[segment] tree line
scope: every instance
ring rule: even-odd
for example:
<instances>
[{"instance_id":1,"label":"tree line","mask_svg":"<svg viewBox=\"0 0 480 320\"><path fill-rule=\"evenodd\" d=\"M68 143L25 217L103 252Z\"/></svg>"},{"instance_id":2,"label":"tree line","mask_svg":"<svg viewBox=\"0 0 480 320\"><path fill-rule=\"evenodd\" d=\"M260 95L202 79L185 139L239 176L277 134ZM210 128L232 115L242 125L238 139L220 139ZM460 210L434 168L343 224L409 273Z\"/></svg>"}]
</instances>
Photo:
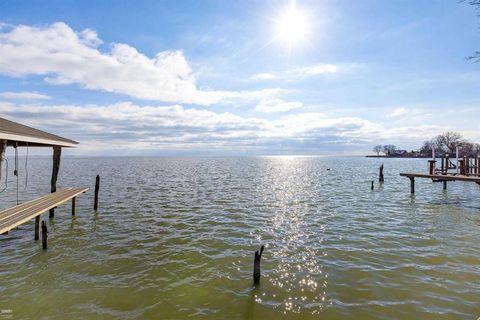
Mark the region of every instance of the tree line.
<instances>
[{"instance_id":1,"label":"tree line","mask_svg":"<svg viewBox=\"0 0 480 320\"><path fill-rule=\"evenodd\" d=\"M471 142L465 139L459 132L449 131L441 134L431 139L424 142L418 152L423 155L427 155L431 153L433 148L435 150L436 154L455 153L458 146L462 155L478 155L480 152L480 144ZM399 149L394 145L375 145L373 150L378 156L381 152L388 156L396 153Z\"/></svg>"}]
</instances>

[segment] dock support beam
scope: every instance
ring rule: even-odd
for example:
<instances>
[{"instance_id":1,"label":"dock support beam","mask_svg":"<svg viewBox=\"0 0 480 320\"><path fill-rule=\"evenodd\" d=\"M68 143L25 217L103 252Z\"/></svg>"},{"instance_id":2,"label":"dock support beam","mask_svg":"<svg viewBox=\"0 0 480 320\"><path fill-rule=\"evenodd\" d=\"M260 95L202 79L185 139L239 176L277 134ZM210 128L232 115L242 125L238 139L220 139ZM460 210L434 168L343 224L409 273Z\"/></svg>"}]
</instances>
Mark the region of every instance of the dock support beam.
<instances>
[{"instance_id":1,"label":"dock support beam","mask_svg":"<svg viewBox=\"0 0 480 320\"><path fill-rule=\"evenodd\" d=\"M59 169L61 156L61 147L57 146L53 146L53 164L51 182L51 193L56 192L56 184L58 176ZM51 210L50 208L49 216L50 218L54 217L54 208L52 208Z\"/></svg>"},{"instance_id":2,"label":"dock support beam","mask_svg":"<svg viewBox=\"0 0 480 320\"><path fill-rule=\"evenodd\" d=\"M1 183L2 171L2 164L4 157L5 152L7 147L7 143L6 140L0 140L0 181Z\"/></svg>"},{"instance_id":3,"label":"dock support beam","mask_svg":"<svg viewBox=\"0 0 480 320\"><path fill-rule=\"evenodd\" d=\"M76 202L76 197L73 197L72 200L72 216L75 216Z\"/></svg>"},{"instance_id":4,"label":"dock support beam","mask_svg":"<svg viewBox=\"0 0 480 320\"><path fill-rule=\"evenodd\" d=\"M415 180L413 176L411 176L407 177L410 179L411 193L412 194L416 193L415 192Z\"/></svg>"},{"instance_id":5,"label":"dock support beam","mask_svg":"<svg viewBox=\"0 0 480 320\"><path fill-rule=\"evenodd\" d=\"M35 217L35 230L34 239L35 241L39 240L39 236L40 222L40 215L39 215Z\"/></svg>"},{"instance_id":6,"label":"dock support beam","mask_svg":"<svg viewBox=\"0 0 480 320\"><path fill-rule=\"evenodd\" d=\"M94 210L97 210L98 208L98 196L100 184L100 178L98 174L96 177L95 189L94 198Z\"/></svg>"},{"instance_id":7,"label":"dock support beam","mask_svg":"<svg viewBox=\"0 0 480 320\"><path fill-rule=\"evenodd\" d=\"M259 284L261 275L261 266L260 268L261 257L263 253L264 247L264 245L262 245L259 253L258 249L255 253L254 264L254 270L253 275L254 283L255 285Z\"/></svg>"},{"instance_id":8,"label":"dock support beam","mask_svg":"<svg viewBox=\"0 0 480 320\"><path fill-rule=\"evenodd\" d=\"M47 245L48 231L47 226L45 222L46 221L42 221L42 226L41 224L42 232L42 247L43 249L47 249Z\"/></svg>"},{"instance_id":9,"label":"dock support beam","mask_svg":"<svg viewBox=\"0 0 480 320\"><path fill-rule=\"evenodd\" d=\"M447 180L444 180L443 183L443 190L447 190Z\"/></svg>"}]
</instances>

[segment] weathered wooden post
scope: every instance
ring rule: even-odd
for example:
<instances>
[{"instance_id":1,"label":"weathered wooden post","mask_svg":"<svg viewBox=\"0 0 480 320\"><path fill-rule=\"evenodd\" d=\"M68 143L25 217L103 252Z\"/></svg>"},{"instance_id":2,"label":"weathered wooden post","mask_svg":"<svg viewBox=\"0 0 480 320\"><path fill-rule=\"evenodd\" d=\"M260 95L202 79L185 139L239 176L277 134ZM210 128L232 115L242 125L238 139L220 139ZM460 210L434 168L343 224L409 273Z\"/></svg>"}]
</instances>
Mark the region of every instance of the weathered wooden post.
<instances>
[{"instance_id":1,"label":"weathered wooden post","mask_svg":"<svg viewBox=\"0 0 480 320\"><path fill-rule=\"evenodd\" d=\"M448 173L448 167L450 167L450 160L448 154L448 152L445 156L445 173Z\"/></svg>"},{"instance_id":2,"label":"weathered wooden post","mask_svg":"<svg viewBox=\"0 0 480 320\"><path fill-rule=\"evenodd\" d=\"M94 200L94 210L97 210L98 206L98 196L100 184L100 178L98 174L96 177L95 189Z\"/></svg>"},{"instance_id":3,"label":"weathered wooden post","mask_svg":"<svg viewBox=\"0 0 480 320\"><path fill-rule=\"evenodd\" d=\"M443 180L443 190L447 190L447 180Z\"/></svg>"},{"instance_id":4,"label":"weathered wooden post","mask_svg":"<svg viewBox=\"0 0 480 320\"><path fill-rule=\"evenodd\" d=\"M40 215L39 215L35 217L35 230L34 239L35 241L39 240L39 236L40 222Z\"/></svg>"},{"instance_id":5,"label":"weathered wooden post","mask_svg":"<svg viewBox=\"0 0 480 320\"><path fill-rule=\"evenodd\" d=\"M61 147L57 146L53 146L53 164L51 182L51 193L57 192L56 191L56 184L58 176L59 169L61 156ZM54 208L52 208L49 213L49 217L54 217Z\"/></svg>"},{"instance_id":6,"label":"weathered wooden post","mask_svg":"<svg viewBox=\"0 0 480 320\"><path fill-rule=\"evenodd\" d=\"M253 275L254 283L255 285L259 284L261 275L261 269L260 265L261 259L263 253L264 247L264 245L262 245L260 249L260 253L258 250L255 252L254 263L254 268Z\"/></svg>"},{"instance_id":7,"label":"weathered wooden post","mask_svg":"<svg viewBox=\"0 0 480 320\"><path fill-rule=\"evenodd\" d=\"M476 168L476 174L479 175L480 175L480 156L477 156L476 166L477 170Z\"/></svg>"},{"instance_id":8,"label":"weathered wooden post","mask_svg":"<svg viewBox=\"0 0 480 320\"><path fill-rule=\"evenodd\" d=\"M435 166L436 160L428 160L429 166L429 174L431 175L435 174Z\"/></svg>"},{"instance_id":9,"label":"weathered wooden post","mask_svg":"<svg viewBox=\"0 0 480 320\"><path fill-rule=\"evenodd\" d=\"M7 147L7 143L6 140L0 140L0 181L1 183L2 171L2 164L4 159L4 155Z\"/></svg>"},{"instance_id":10,"label":"weathered wooden post","mask_svg":"<svg viewBox=\"0 0 480 320\"><path fill-rule=\"evenodd\" d=\"M42 247L43 249L47 249L47 245L48 231L47 226L45 222L46 221L42 221L42 226L41 224L42 232Z\"/></svg>"},{"instance_id":11,"label":"weathered wooden post","mask_svg":"<svg viewBox=\"0 0 480 320\"><path fill-rule=\"evenodd\" d=\"M465 175L465 164L464 159L459 159L458 162L459 163L460 175Z\"/></svg>"},{"instance_id":12,"label":"weathered wooden post","mask_svg":"<svg viewBox=\"0 0 480 320\"><path fill-rule=\"evenodd\" d=\"M383 173L384 165L382 162L382 164L379 168L379 183L383 183L384 181L384 175Z\"/></svg>"},{"instance_id":13,"label":"weathered wooden post","mask_svg":"<svg viewBox=\"0 0 480 320\"><path fill-rule=\"evenodd\" d=\"M72 200L72 216L75 216L76 198L77 197L73 197Z\"/></svg>"},{"instance_id":14,"label":"weathered wooden post","mask_svg":"<svg viewBox=\"0 0 480 320\"><path fill-rule=\"evenodd\" d=\"M374 188L374 182L372 179L371 184L371 189L373 192Z\"/></svg>"},{"instance_id":15,"label":"weathered wooden post","mask_svg":"<svg viewBox=\"0 0 480 320\"><path fill-rule=\"evenodd\" d=\"M414 194L415 192L415 180L413 176L410 176L409 179L410 179L411 187L411 194Z\"/></svg>"}]
</instances>

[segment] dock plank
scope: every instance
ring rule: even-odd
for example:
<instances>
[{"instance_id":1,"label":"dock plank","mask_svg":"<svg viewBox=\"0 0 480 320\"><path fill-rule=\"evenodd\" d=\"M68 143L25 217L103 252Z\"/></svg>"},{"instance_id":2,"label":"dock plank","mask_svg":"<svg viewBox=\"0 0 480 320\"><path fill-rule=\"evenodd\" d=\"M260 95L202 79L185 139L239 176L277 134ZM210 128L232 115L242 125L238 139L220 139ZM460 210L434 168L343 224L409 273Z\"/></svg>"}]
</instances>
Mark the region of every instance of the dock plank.
<instances>
[{"instance_id":1,"label":"dock plank","mask_svg":"<svg viewBox=\"0 0 480 320\"><path fill-rule=\"evenodd\" d=\"M38 216L52 208L56 207L88 190L88 188L66 188L45 196L13 207L0 212L0 235Z\"/></svg>"}]
</instances>

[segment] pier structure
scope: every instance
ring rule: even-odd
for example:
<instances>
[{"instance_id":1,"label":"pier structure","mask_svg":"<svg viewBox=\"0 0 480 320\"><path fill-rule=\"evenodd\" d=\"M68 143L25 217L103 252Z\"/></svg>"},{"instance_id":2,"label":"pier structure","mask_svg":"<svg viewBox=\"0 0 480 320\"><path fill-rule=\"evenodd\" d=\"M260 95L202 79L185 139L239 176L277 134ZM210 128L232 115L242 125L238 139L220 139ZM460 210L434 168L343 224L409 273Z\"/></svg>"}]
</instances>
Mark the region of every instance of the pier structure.
<instances>
[{"instance_id":1,"label":"pier structure","mask_svg":"<svg viewBox=\"0 0 480 320\"><path fill-rule=\"evenodd\" d=\"M0 234L4 234L17 227L35 218L35 232L34 239L39 241L40 223L41 214L49 211L49 217L53 218L57 206L67 201L72 200L72 215L75 215L75 203L76 197L82 193L86 192L89 188L68 188L57 191L57 179L60 167L61 154L62 148L69 148L77 146L78 142L49 133L2 118L0 118L0 182L2 175L2 163L6 163L6 175L8 175L8 163L5 157L5 152L8 147L13 147L15 151L14 171L13 172L17 179L16 187L17 201L17 205L13 207L0 212ZM53 149L53 163L50 187L51 193L40 198L36 199L20 204L18 197L18 147L44 147ZM43 248L46 249L47 245L47 225L42 222L42 236Z\"/></svg>"},{"instance_id":2,"label":"pier structure","mask_svg":"<svg viewBox=\"0 0 480 320\"><path fill-rule=\"evenodd\" d=\"M446 190L448 181L453 181L474 182L480 185L480 155L472 156L464 155L460 157L459 149L457 146L456 151L455 158L450 158L448 153L439 158L436 157L435 150L432 150L432 159L428 161L428 173L400 173L400 175L410 179L410 190L412 194L415 193L415 178L423 178L432 179L433 182L443 182L443 189ZM437 159L441 159L438 162Z\"/></svg>"}]
</instances>

